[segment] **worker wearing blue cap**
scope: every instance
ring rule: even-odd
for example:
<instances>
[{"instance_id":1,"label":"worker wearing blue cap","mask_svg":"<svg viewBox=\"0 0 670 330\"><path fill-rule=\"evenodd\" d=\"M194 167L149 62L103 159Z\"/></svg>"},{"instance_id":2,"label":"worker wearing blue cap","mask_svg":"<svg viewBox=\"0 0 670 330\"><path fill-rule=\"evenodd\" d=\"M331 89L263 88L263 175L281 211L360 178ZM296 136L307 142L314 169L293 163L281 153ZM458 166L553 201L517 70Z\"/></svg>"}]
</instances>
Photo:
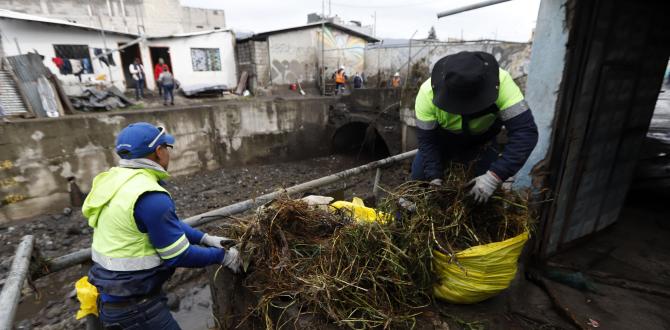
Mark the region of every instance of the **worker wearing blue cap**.
<instances>
[{"instance_id":1,"label":"worker wearing blue cap","mask_svg":"<svg viewBox=\"0 0 670 330\"><path fill-rule=\"evenodd\" d=\"M116 143L116 152L121 158L118 166L96 176L82 208L83 213L94 230L91 252L93 265L89 272L89 280L99 291L99 316L106 328L113 329L179 329L166 304L166 298L161 288L177 267L197 268L215 264L221 264L238 273L241 267L241 256L236 248L224 249L232 240L203 233L182 222L176 214L174 203L169 193L160 183L169 176L167 171L170 160L170 153L175 140L164 128L141 122L128 125L119 133Z\"/></svg>"}]
</instances>

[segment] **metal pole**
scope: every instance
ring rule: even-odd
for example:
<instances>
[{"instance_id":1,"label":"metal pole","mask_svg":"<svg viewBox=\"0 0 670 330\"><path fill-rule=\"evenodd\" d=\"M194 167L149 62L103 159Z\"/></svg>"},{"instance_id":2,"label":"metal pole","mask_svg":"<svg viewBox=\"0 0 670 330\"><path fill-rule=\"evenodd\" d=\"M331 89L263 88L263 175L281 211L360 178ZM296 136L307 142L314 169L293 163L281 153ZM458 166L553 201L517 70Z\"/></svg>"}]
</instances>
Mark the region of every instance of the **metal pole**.
<instances>
[{"instance_id":1,"label":"metal pole","mask_svg":"<svg viewBox=\"0 0 670 330\"><path fill-rule=\"evenodd\" d=\"M373 190L372 192L376 202L379 202L379 183L381 179L381 175L382 171L381 168L377 168L376 171L373 186Z\"/></svg>"},{"instance_id":2,"label":"metal pole","mask_svg":"<svg viewBox=\"0 0 670 330\"><path fill-rule=\"evenodd\" d=\"M325 42L324 43L325 33L325 0L322 0L322 13L321 18L322 22L321 27L321 73L322 71L321 78L321 88L322 96L325 95L325 85L326 77L325 79L326 74L325 65L325 52L324 48Z\"/></svg>"},{"instance_id":3,"label":"metal pole","mask_svg":"<svg viewBox=\"0 0 670 330\"><path fill-rule=\"evenodd\" d=\"M28 273L30 262L34 244L34 236L30 235L26 235L22 239L16 251L13 261L0 295L0 321L0 330L11 330L20 298L22 287Z\"/></svg>"},{"instance_id":4,"label":"metal pole","mask_svg":"<svg viewBox=\"0 0 670 330\"><path fill-rule=\"evenodd\" d=\"M410 151L343 171L324 177L303 183L281 190L266 194L256 198L243 201L185 219L184 222L195 227L236 214L242 213L271 201L284 193L293 194L303 192L340 181L345 178L401 161L416 156L417 149ZM90 247L59 257L46 261L46 271L34 274L33 277L36 278L79 264L89 261L91 256Z\"/></svg>"},{"instance_id":5,"label":"metal pole","mask_svg":"<svg viewBox=\"0 0 670 330\"><path fill-rule=\"evenodd\" d=\"M482 2L453 9L441 12L437 14L437 19L444 17L475 9L481 8L505 2L512 1L510 0L489 0Z\"/></svg>"},{"instance_id":6,"label":"metal pole","mask_svg":"<svg viewBox=\"0 0 670 330\"><path fill-rule=\"evenodd\" d=\"M407 72L407 76L404 80L403 86L403 90L406 86L408 78L409 79L411 72L411 56L412 44L412 40L418 31L419 30L415 30L415 31L411 37L410 36L409 43L408 56L408 60L407 67L408 65Z\"/></svg>"},{"instance_id":7,"label":"metal pole","mask_svg":"<svg viewBox=\"0 0 670 330\"><path fill-rule=\"evenodd\" d=\"M103 45L105 52L106 52L108 48L107 48L105 32L103 26L102 20L99 12L98 10L97 15L99 22L101 35L102 37ZM114 82L111 67L107 65L110 78L110 82L113 84Z\"/></svg>"}]
</instances>

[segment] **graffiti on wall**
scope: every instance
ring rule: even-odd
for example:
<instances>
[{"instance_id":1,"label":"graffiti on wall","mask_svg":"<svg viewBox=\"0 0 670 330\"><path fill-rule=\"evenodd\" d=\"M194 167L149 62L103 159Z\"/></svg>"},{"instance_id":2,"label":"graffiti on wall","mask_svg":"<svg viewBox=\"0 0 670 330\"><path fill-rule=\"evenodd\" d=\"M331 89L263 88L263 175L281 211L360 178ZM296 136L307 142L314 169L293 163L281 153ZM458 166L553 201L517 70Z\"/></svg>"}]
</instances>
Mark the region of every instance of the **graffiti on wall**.
<instances>
[{"instance_id":1,"label":"graffiti on wall","mask_svg":"<svg viewBox=\"0 0 670 330\"><path fill-rule=\"evenodd\" d=\"M333 29L326 27L325 30L323 44L324 42L325 57L324 61L326 67L334 69L340 66L345 66L347 72L351 74L358 72L363 72L364 68L365 48L367 43L364 39ZM316 32L317 41L321 42L322 32L319 28Z\"/></svg>"}]
</instances>

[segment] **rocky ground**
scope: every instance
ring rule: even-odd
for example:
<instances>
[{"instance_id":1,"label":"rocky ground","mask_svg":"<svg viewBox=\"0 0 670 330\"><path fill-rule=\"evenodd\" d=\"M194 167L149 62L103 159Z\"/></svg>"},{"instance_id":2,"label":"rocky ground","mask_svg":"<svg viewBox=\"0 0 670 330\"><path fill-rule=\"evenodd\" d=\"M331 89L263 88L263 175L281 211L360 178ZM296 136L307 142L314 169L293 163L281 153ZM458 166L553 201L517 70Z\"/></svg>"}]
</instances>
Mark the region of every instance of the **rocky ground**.
<instances>
[{"instance_id":1,"label":"rocky ground","mask_svg":"<svg viewBox=\"0 0 670 330\"><path fill-rule=\"evenodd\" d=\"M198 173L169 180L168 187L176 202L179 215L184 218L270 192L274 190L317 178L371 161L342 156L329 156L299 161L276 164L245 166ZM22 236L30 234L35 236L37 248L43 257L52 258L91 246L91 231L79 210L66 209L62 214L48 214L0 227L0 277L7 273L16 247ZM25 286L15 325L21 329L70 329L83 327L82 323L73 318L79 304L73 296L74 282L87 273L88 265L80 265L37 280L34 284L36 291L29 286ZM211 325L210 295L202 272L187 270L178 272L168 284L170 303L177 319L187 329L204 328ZM350 200L352 196L370 196L374 172L369 172L312 192L333 195L338 199ZM385 170L382 179L382 186L392 186L403 182L408 176L408 164Z\"/></svg>"}]
</instances>

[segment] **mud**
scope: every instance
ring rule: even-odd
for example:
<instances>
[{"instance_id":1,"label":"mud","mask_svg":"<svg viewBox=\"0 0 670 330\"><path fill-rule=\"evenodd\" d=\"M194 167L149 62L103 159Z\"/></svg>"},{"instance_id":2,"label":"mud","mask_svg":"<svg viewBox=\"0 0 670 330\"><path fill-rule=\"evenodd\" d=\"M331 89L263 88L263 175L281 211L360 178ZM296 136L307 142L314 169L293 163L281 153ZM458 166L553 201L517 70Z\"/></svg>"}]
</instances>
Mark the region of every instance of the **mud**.
<instances>
[{"instance_id":1,"label":"mud","mask_svg":"<svg viewBox=\"0 0 670 330\"><path fill-rule=\"evenodd\" d=\"M168 181L168 189L175 200L179 216L184 218L270 192L279 188L290 186L372 161L372 159L362 159L341 155L337 155L301 161L223 169L198 173L190 176L179 177ZM79 209L67 209L61 214L48 214L4 225L0 229L0 273L3 277L7 272L17 245L23 235L35 235L37 249L46 258L56 257L90 246L92 233ZM38 292L25 285L15 324L18 329L64 329L81 328L83 323L74 319L78 304L73 294L74 282L87 273L89 265L80 265L37 280L34 284ZM179 270L166 286L174 307L173 313L184 329L198 329L212 326L210 294L202 271ZM328 187L316 190L311 193L332 195L338 199L350 199L354 196L368 197L371 193L374 171L341 181ZM381 181L383 186L397 185L408 177L408 163L385 170Z\"/></svg>"}]
</instances>

